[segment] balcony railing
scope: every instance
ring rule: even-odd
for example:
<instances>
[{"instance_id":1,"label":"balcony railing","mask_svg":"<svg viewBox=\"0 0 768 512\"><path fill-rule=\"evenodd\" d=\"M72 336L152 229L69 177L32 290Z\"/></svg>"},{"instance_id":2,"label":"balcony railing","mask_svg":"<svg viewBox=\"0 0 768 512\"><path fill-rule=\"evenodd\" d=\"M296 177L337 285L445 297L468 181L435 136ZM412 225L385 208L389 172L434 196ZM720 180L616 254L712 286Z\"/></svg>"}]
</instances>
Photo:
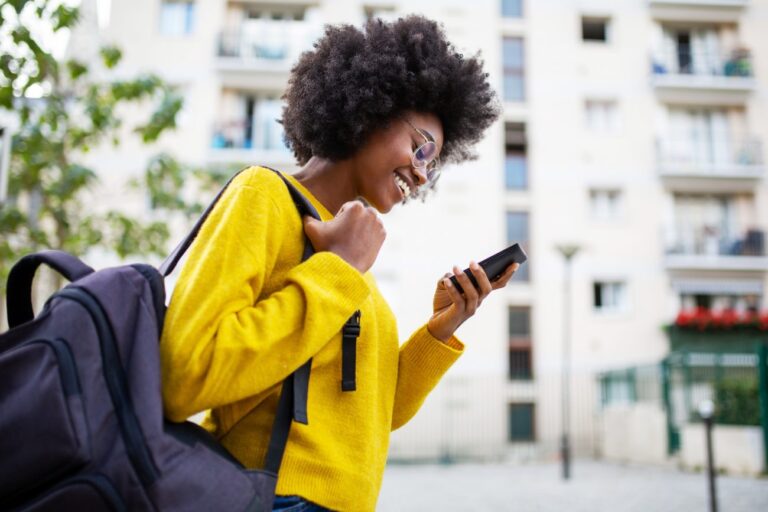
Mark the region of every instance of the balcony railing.
<instances>
[{"instance_id":1,"label":"balcony railing","mask_svg":"<svg viewBox=\"0 0 768 512\"><path fill-rule=\"evenodd\" d=\"M649 0L650 5L674 5L700 7L746 7L750 0Z\"/></svg>"},{"instance_id":2,"label":"balcony railing","mask_svg":"<svg viewBox=\"0 0 768 512\"><path fill-rule=\"evenodd\" d=\"M212 131L211 148L215 150L237 149L242 150L257 150L275 152L290 152L282 140L282 130L279 124L275 122L258 124L245 121L230 121L215 124Z\"/></svg>"},{"instance_id":3,"label":"balcony railing","mask_svg":"<svg viewBox=\"0 0 768 512\"><path fill-rule=\"evenodd\" d=\"M761 142L758 138L733 138L726 134L713 138L698 140L690 138L678 138L666 137L657 139L657 164L661 174L670 175L734 178L759 177L764 174L763 150Z\"/></svg>"},{"instance_id":4,"label":"balcony railing","mask_svg":"<svg viewBox=\"0 0 768 512\"><path fill-rule=\"evenodd\" d=\"M766 255L765 248L765 232L761 229L748 229L742 236L736 237L720 235L716 226L704 225L699 228L690 230L683 233L679 232L672 236L667 246L667 255L696 256L732 256L737 257L744 256L761 257Z\"/></svg>"},{"instance_id":5,"label":"balcony railing","mask_svg":"<svg viewBox=\"0 0 768 512\"><path fill-rule=\"evenodd\" d=\"M736 8L748 6L749 0L649 0L650 5L671 6L682 6L705 7L721 7Z\"/></svg>"},{"instance_id":6,"label":"balcony railing","mask_svg":"<svg viewBox=\"0 0 768 512\"><path fill-rule=\"evenodd\" d=\"M252 63L293 63L303 51L311 48L313 42L321 32L321 27L302 21L283 20L279 21L258 19L244 21L237 30L224 31L220 34L217 53L220 58L237 60Z\"/></svg>"},{"instance_id":7,"label":"balcony railing","mask_svg":"<svg viewBox=\"0 0 768 512\"><path fill-rule=\"evenodd\" d=\"M654 75L676 75L709 77L752 78L753 74L752 59L749 50L742 48L723 53L697 51L684 47L678 47L665 51L655 52L652 59L652 71Z\"/></svg>"}]
</instances>

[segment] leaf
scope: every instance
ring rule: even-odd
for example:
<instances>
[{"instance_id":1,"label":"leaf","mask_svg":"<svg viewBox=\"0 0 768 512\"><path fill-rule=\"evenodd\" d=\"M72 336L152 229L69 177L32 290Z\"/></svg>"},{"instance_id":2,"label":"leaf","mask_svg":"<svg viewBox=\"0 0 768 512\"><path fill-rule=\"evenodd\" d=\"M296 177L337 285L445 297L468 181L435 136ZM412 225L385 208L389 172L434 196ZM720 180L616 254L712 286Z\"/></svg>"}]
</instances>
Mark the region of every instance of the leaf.
<instances>
[{"instance_id":1,"label":"leaf","mask_svg":"<svg viewBox=\"0 0 768 512\"><path fill-rule=\"evenodd\" d=\"M76 80L86 74L89 68L83 63L73 59L66 62L69 75L72 80Z\"/></svg>"},{"instance_id":2,"label":"leaf","mask_svg":"<svg viewBox=\"0 0 768 512\"><path fill-rule=\"evenodd\" d=\"M165 130L176 127L176 117L183 105L183 99L172 91L167 91L159 107L153 114L148 124L139 127L135 130L142 135L142 139L145 143L154 142Z\"/></svg>"},{"instance_id":3,"label":"leaf","mask_svg":"<svg viewBox=\"0 0 768 512\"><path fill-rule=\"evenodd\" d=\"M14 96L12 88L7 86L3 87L0 87L0 106L6 109L11 110L13 109Z\"/></svg>"},{"instance_id":4,"label":"leaf","mask_svg":"<svg viewBox=\"0 0 768 512\"><path fill-rule=\"evenodd\" d=\"M27 3L29 3L29 0L7 0L10 5L15 9L16 13L21 13L21 12Z\"/></svg>"},{"instance_id":5,"label":"leaf","mask_svg":"<svg viewBox=\"0 0 768 512\"><path fill-rule=\"evenodd\" d=\"M120 49L115 46L105 46L100 49L100 53L104 64L108 69L112 69L118 64L122 57L122 53Z\"/></svg>"},{"instance_id":6,"label":"leaf","mask_svg":"<svg viewBox=\"0 0 768 512\"><path fill-rule=\"evenodd\" d=\"M79 9L76 7L68 7L62 4L57 7L51 14L51 21L53 25L53 31L55 32L63 28L70 28L74 26L79 19Z\"/></svg>"}]
</instances>

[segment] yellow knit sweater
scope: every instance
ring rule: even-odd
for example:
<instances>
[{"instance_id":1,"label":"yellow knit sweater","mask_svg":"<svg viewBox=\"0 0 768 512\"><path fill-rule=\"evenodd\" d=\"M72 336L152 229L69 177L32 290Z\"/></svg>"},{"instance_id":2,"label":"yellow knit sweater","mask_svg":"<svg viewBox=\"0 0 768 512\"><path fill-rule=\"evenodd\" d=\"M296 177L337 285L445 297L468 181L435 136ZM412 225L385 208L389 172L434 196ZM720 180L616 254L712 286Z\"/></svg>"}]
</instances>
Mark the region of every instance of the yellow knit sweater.
<instances>
[{"instance_id":1,"label":"yellow knit sweater","mask_svg":"<svg viewBox=\"0 0 768 512\"><path fill-rule=\"evenodd\" d=\"M240 174L222 196L192 246L169 304L161 345L164 407L167 418L179 422L198 412L210 410L203 425L247 467L262 467L282 381L308 359L313 358L308 397L308 426L293 422L278 480L277 494L298 495L333 510L374 510L386 460L390 431L404 425L416 412L427 395L462 352L463 344L454 337L445 344L430 335L425 324L400 348L395 319L370 273L362 274L332 252L319 252L300 264L303 247L302 222L283 181L269 169L253 167ZM341 392L341 327L356 309L362 310L361 333L357 343L357 391ZM289 177L326 221L334 217L305 188Z\"/></svg>"}]
</instances>

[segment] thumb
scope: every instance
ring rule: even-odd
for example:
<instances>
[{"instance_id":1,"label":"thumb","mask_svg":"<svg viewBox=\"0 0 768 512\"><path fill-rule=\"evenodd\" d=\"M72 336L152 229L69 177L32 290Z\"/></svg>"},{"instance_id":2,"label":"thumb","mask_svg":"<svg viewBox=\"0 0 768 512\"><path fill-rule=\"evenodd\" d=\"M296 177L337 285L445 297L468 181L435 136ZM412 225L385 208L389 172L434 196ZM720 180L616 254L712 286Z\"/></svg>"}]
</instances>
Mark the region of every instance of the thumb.
<instances>
[{"instance_id":1,"label":"thumb","mask_svg":"<svg viewBox=\"0 0 768 512\"><path fill-rule=\"evenodd\" d=\"M303 217L303 223L305 232L315 234L320 230L323 223L319 221L313 217L308 215Z\"/></svg>"},{"instance_id":2,"label":"thumb","mask_svg":"<svg viewBox=\"0 0 768 512\"><path fill-rule=\"evenodd\" d=\"M317 224L322 224L320 221L310 215L305 215L302 219L304 222L304 228L307 228L311 226L313 228L317 229Z\"/></svg>"}]
</instances>

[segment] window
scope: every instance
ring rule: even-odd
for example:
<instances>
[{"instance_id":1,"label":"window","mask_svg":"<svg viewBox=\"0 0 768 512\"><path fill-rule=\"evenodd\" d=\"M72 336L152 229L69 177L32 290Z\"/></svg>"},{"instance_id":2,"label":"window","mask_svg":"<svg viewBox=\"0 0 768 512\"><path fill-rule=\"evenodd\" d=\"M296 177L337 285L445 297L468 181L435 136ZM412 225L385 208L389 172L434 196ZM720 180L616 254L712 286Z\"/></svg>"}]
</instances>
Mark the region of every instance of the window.
<instances>
[{"instance_id":1,"label":"window","mask_svg":"<svg viewBox=\"0 0 768 512\"><path fill-rule=\"evenodd\" d=\"M514 442L528 442L535 441L535 404L531 403L513 403L509 405L509 441Z\"/></svg>"},{"instance_id":2,"label":"window","mask_svg":"<svg viewBox=\"0 0 768 512\"><path fill-rule=\"evenodd\" d=\"M509 358L509 378L512 380L528 380L532 379L532 348L530 322L530 307L510 307L508 311Z\"/></svg>"},{"instance_id":3,"label":"window","mask_svg":"<svg viewBox=\"0 0 768 512\"><path fill-rule=\"evenodd\" d=\"M591 217L596 220L605 221L615 220L622 215L622 195L619 190L603 189L594 189L590 191L590 209Z\"/></svg>"},{"instance_id":4,"label":"window","mask_svg":"<svg viewBox=\"0 0 768 512\"><path fill-rule=\"evenodd\" d=\"M585 119L587 128L591 131L601 133L614 133L618 131L619 127L617 108L615 101L599 100L587 100L585 103Z\"/></svg>"},{"instance_id":5,"label":"window","mask_svg":"<svg viewBox=\"0 0 768 512\"><path fill-rule=\"evenodd\" d=\"M596 311L603 312L617 312L626 309L626 286L624 282L616 281L606 281L604 282L594 282L593 286L594 294L594 300L593 304Z\"/></svg>"},{"instance_id":6,"label":"window","mask_svg":"<svg viewBox=\"0 0 768 512\"><path fill-rule=\"evenodd\" d=\"M193 1L185 1L163 0L161 4L160 17L160 33L164 35L177 36L191 34L193 30L195 5Z\"/></svg>"},{"instance_id":7,"label":"window","mask_svg":"<svg viewBox=\"0 0 768 512\"><path fill-rule=\"evenodd\" d=\"M277 120L281 117L282 105L281 100L276 97L266 94L257 96L237 94L234 101L225 103L237 105L237 109L231 112L232 117L223 119L214 128L212 147L217 149L226 148L252 149L274 151L288 151L283 140L283 127Z\"/></svg>"},{"instance_id":8,"label":"window","mask_svg":"<svg viewBox=\"0 0 768 512\"><path fill-rule=\"evenodd\" d=\"M740 255L763 256L765 252L765 231L754 225L754 219L758 219L754 198L752 194L731 194L727 195L713 194L674 194L674 222L667 235L668 252L673 254L706 255L710 256L725 255Z\"/></svg>"},{"instance_id":9,"label":"window","mask_svg":"<svg viewBox=\"0 0 768 512\"><path fill-rule=\"evenodd\" d=\"M605 18L600 18L582 17L582 40L592 42L608 42L609 19Z\"/></svg>"},{"instance_id":10,"label":"window","mask_svg":"<svg viewBox=\"0 0 768 512\"><path fill-rule=\"evenodd\" d=\"M529 260L525 263L521 265L511 282L529 281L529 268L530 255L529 246L529 214L526 212L507 212L507 240L508 244L519 243L522 248L529 254Z\"/></svg>"},{"instance_id":11,"label":"window","mask_svg":"<svg viewBox=\"0 0 768 512\"><path fill-rule=\"evenodd\" d=\"M502 52L503 56L504 78L504 101L524 101L524 53L523 40L520 38L504 38Z\"/></svg>"},{"instance_id":12,"label":"window","mask_svg":"<svg viewBox=\"0 0 768 512\"><path fill-rule=\"evenodd\" d=\"M502 0L501 4L502 16L508 18L521 18L523 14L522 12L523 8L522 4L524 0Z\"/></svg>"},{"instance_id":13,"label":"window","mask_svg":"<svg viewBox=\"0 0 768 512\"><path fill-rule=\"evenodd\" d=\"M507 190L523 190L528 189L525 125L521 123L507 123L505 130L505 145L506 149L505 164L505 182Z\"/></svg>"}]
</instances>

